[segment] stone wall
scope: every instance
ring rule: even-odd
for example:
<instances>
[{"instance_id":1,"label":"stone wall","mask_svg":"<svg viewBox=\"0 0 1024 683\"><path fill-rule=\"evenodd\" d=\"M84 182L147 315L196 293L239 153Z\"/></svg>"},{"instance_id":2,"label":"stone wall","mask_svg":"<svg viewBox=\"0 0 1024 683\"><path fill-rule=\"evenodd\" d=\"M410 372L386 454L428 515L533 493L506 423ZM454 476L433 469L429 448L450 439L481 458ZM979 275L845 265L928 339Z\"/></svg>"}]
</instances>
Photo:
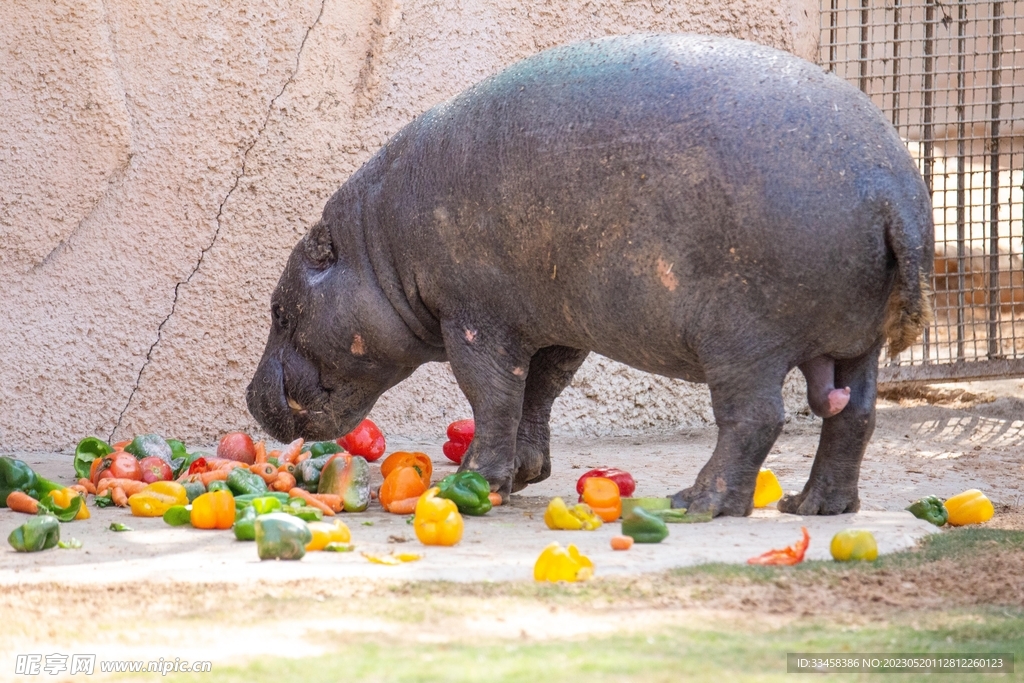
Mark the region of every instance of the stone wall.
<instances>
[{"instance_id":1,"label":"stone wall","mask_svg":"<svg viewBox=\"0 0 1024 683\"><path fill-rule=\"evenodd\" d=\"M259 358L269 325L269 295L291 248L317 216L333 191L404 123L474 82L540 49L583 38L634 31L724 33L815 57L818 3L801 0L664 1L350 0L211 0L147 2L136 0L6 0L0 7L0 269L3 324L0 329L0 449L67 449L87 433L117 439L152 430L194 442L209 442L228 429L258 430L245 408L244 389ZM559 433L627 433L708 423L711 419L706 388L640 373L593 356L555 407L554 428ZM470 413L446 365L423 368L383 398L371 414L389 434L440 435L447 421ZM789 409L803 408L799 379L786 384Z\"/></svg>"}]
</instances>

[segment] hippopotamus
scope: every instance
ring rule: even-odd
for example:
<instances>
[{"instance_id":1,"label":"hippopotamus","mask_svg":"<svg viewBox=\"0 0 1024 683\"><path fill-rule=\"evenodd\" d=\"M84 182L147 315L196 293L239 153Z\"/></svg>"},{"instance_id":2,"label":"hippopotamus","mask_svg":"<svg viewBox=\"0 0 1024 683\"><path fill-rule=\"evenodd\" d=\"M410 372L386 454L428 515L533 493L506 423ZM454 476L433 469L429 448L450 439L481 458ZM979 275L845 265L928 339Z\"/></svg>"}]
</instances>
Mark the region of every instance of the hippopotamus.
<instances>
[{"instance_id":1,"label":"hippopotamus","mask_svg":"<svg viewBox=\"0 0 1024 683\"><path fill-rule=\"evenodd\" d=\"M549 420L553 403L591 351L648 372L708 385L718 431L716 447L692 485L671 496L673 506L716 515L749 515L758 471L785 424L782 384L793 367L804 370L811 407L823 418L819 445L806 486L779 502L781 511L803 514L838 514L859 509L859 466L874 427L877 367L884 345L894 354L912 344L930 317L928 282L934 242L930 195L904 143L867 96L840 79L793 55L744 41L718 37L646 34L611 37L551 48L515 64L414 118L342 184L293 251L271 298L270 338L246 395L250 412L278 440L335 438L359 424L381 395L425 363L447 361L473 412L477 432L460 468L479 472L503 498L550 475Z\"/></svg>"}]
</instances>

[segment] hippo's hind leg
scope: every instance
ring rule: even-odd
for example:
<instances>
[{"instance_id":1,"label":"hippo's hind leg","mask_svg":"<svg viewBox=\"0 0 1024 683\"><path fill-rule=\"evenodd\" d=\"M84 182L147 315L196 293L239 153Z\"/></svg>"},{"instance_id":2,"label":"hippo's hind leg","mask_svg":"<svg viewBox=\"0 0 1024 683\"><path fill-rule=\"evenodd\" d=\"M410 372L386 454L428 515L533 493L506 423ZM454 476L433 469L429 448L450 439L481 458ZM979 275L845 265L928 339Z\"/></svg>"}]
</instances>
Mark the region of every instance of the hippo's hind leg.
<instances>
[{"instance_id":1,"label":"hippo's hind leg","mask_svg":"<svg viewBox=\"0 0 1024 683\"><path fill-rule=\"evenodd\" d=\"M851 392L849 403L840 413L824 420L818 447L809 478L801 493L784 497L778 504L778 509L784 512L805 515L816 514L831 515L857 511L860 505L858 487L860 465L875 424L876 384L880 344L871 351L858 359L836 361L836 379L843 385L849 385Z\"/></svg>"},{"instance_id":2,"label":"hippo's hind leg","mask_svg":"<svg viewBox=\"0 0 1024 683\"><path fill-rule=\"evenodd\" d=\"M569 384L575 373L588 355L588 351L561 346L544 347L536 352L530 361L524 394L523 406L516 442L516 465L512 491L518 491L530 484L544 480L550 475L549 424L551 409L554 401Z\"/></svg>"},{"instance_id":3,"label":"hippo's hind leg","mask_svg":"<svg viewBox=\"0 0 1024 683\"><path fill-rule=\"evenodd\" d=\"M832 417L842 411L849 401L850 393L850 387L845 387L838 390L835 386L835 362L832 358L823 355L801 364L799 368L806 378L808 403L815 415L824 418Z\"/></svg>"},{"instance_id":4,"label":"hippo's hind leg","mask_svg":"<svg viewBox=\"0 0 1024 683\"><path fill-rule=\"evenodd\" d=\"M717 444L711 457L699 473L694 485L672 496L672 506L699 513L710 512L714 515L744 516L752 511L754 489L759 470L784 425L785 415L781 389L786 373L786 367L767 368L764 364L750 363L740 372L735 365L716 377L708 371L708 380L718 432Z\"/></svg>"}]
</instances>

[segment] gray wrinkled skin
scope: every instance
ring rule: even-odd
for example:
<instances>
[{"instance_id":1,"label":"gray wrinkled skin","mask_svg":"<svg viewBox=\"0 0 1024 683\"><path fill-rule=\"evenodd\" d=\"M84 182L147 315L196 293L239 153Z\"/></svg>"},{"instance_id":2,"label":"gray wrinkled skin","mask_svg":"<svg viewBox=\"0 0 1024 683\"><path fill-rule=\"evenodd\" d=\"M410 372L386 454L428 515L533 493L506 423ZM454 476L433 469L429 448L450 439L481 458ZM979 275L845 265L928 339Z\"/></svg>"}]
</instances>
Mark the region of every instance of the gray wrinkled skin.
<instances>
[{"instance_id":1,"label":"gray wrinkled skin","mask_svg":"<svg viewBox=\"0 0 1024 683\"><path fill-rule=\"evenodd\" d=\"M855 88L790 55L735 39L645 35L608 38L556 48L527 59L427 112L400 131L329 199L321 219L295 248L272 298L272 327L265 353L248 391L248 408L270 434L281 440L334 438L354 428L381 394L428 361L448 361L475 414L476 436L461 468L479 471L504 496L550 473L548 421L553 402L591 351L646 371L709 385L719 433L717 446L693 485L672 497L674 506L729 515L749 514L757 472L784 425L781 385L788 371L800 365L813 381L809 396L819 404L834 386L852 390L846 408L824 420L820 444L805 490L782 501L781 509L802 514L833 514L857 510L860 462L874 426L877 360L887 337L896 350L915 337L929 313L921 283L931 270L932 224L929 194L903 144L875 107Z\"/></svg>"}]
</instances>

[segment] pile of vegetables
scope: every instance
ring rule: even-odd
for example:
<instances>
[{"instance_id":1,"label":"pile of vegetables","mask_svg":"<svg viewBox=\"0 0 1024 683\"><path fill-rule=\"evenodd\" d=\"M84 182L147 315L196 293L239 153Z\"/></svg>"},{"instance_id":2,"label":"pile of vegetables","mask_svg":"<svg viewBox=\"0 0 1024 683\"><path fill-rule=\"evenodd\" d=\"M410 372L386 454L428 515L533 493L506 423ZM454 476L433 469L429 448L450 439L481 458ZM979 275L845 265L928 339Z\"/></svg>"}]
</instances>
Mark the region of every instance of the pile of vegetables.
<instances>
[{"instance_id":1,"label":"pile of vegetables","mask_svg":"<svg viewBox=\"0 0 1024 683\"><path fill-rule=\"evenodd\" d=\"M353 551L351 531L336 515L364 512L376 498L385 512L408 516L418 540L424 545L451 546L460 542L465 528L464 516L484 516L503 501L478 472L458 472L434 481L433 461L423 452L396 451L380 462L381 487L371 491L372 463L385 456L386 441L375 423L365 419L355 430L335 441L306 443L300 438L276 451L238 431L223 435L214 454L188 451L183 442L148 433L113 445L93 436L79 441L72 462L78 482L69 488L40 476L24 461L0 456L0 506L34 516L11 532L7 542L18 551L31 552L57 547L80 547L76 540L61 541L61 524L89 518L88 496L96 507L116 506L130 509L135 517L161 517L166 524L206 530L230 530L238 541L254 542L260 559L298 560L310 551ZM570 506L562 496L551 499L543 518L551 530L593 531L605 524L621 522L621 533L611 538L612 550L629 550L634 543L657 544L669 537L668 524L710 522L711 514L690 514L684 509L673 509L666 497L634 497L637 482L627 471L603 466L584 473L575 484L578 501ZM993 504L974 488L944 501L930 495L907 508L912 514L939 526L981 523L993 517ZM582 581L594 576L594 563L571 544L564 548L556 542L543 549L533 568L538 581ZM836 561L872 561L878 557L877 542L868 530L846 529L834 535L829 550ZM458 464L470 448L475 431L472 419L450 423L443 454ZM787 548L770 550L749 560L750 564L792 565L802 562L811 539L805 527L801 539ZM782 487L771 470L760 470L752 500L754 508L772 504L782 496ZM363 554L371 562L390 565L421 559L415 552L379 556ZM113 523L110 529L129 530L124 524Z\"/></svg>"}]
</instances>

